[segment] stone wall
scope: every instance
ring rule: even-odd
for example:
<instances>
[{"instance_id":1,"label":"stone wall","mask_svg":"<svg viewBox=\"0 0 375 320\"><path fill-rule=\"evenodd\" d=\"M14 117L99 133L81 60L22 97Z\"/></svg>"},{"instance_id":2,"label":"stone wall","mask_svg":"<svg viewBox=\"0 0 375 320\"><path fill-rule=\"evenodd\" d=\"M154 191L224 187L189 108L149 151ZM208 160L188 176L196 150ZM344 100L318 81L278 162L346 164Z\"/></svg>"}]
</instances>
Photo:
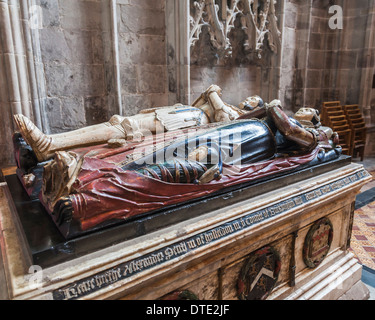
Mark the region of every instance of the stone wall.
<instances>
[{"instance_id":1,"label":"stone wall","mask_svg":"<svg viewBox=\"0 0 375 320\"><path fill-rule=\"evenodd\" d=\"M340 101L344 104L353 104L360 103L361 97L361 80L364 69L374 68L372 60L366 61L368 52L364 51L368 42L366 36L371 28L368 24L371 18L371 10L373 10L373 4L367 0L359 1L339 1L317 0L304 2L291 0L286 2L284 31L283 36L283 56L281 90L285 90L281 95L286 105L290 105L294 111L304 105L312 106L319 109L324 101ZM343 29L330 29L329 22L333 15L328 11L334 4L343 7Z\"/></svg>"},{"instance_id":2,"label":"stone wall","mask_svg":"<svg viewBox=\"0 0 375 320\"><path fill-rule=\"evenodd\" d=\"M320 108L325 101L340 101L342 105L358 104L362 110L369 130L366 154L370 156L375 156L375 148L372 142L374 137L372 132L375 124L373 113L374 104L371 100L372 80L375 73L374 11L375 5L373 1L364 0L356 1L336 1L314 0L312 6L308 62L308 70L305 94L305 104ZM332 16L329 12L329 8L333 5L340 5L343 9L343 22L342 29L332 29L328 23Z\"/></svg>"},{"instance_id":3,"label":"stone wall","mask_svg":"<svg viewBox=\"0 0 375 320\"><path fill-rule=\"evenodd\" d=\"M245 43L253 41L255 39L249 39L245 32L241 23L242 16L239 14L234 22L234 26L228 34L228 38L231 45L231 55L225 56L212 45L211 35L209 33L209 26L203 26L199 39L191 48L190 57L190 92L192 101L213 83L219 85L223 90L223 100L228 103L236 105L248 97L254 95L259 95L266 101L272 100L278 98L278 75L280 71L280 65L279 56L272 53L268 46L266 35L261 45L261 59L256 52L246 50ZM283 18L281 13L283 5L279 0L276 5L276 10L278 18L278 27L281 31L282 27ZM190 5L195 1L191 0Z\"/></svg>"},{"instance_id":4,"label":"stone wall","mask_svg":"<svg viewBox=\"0 0 375 320\"><path fill-rule=\"evenodd\" d=\"M309 35L310 25L311 3L307 1L292 1L285 1L284 16L283 43L281 65L281 72L279 97L285 110L291 113L295 112L304 104L305 94L305 90L307 79L307 57L309 49Z\"/></svg>"},{"instance_id":5,"label":"stone wall","mask_svg":"<svg viewBox=\"0 0 375 320\"><path fill-rule=\"evenodd\" d=\"M310 38L309 63L308 66L309 70L308 81L306 85L306 104L312 105L319 108L324 101L341 101L342 104L360 104L361 96L361 79L364 71L363 69L375 67L367 64L366 55L366 35L368 31L367 24L370 18L368 13L372 6L370 2L366 0L358 1L335 1L335 4L342 5L344 16L343 29L331 29L329 25L329 19L333 16L328 12L333 2L321 0L313 2Z\"/></svg>"},{"instance_id":6,"label":"stone wall","mask_svg":"<svg viewBox=\"0 0 375 320\"><path fill-rule=\"evenodd\" d=\"M121 92L124 114L131 115L138 113L142 109L149 108L155 106L163 106L168 104L167 85L167 67L166 46L165 39L166 35L165 26L165 0L118 0L118 19L119 47L120 57L119 57L121 80Z\"/></svg>"},{"instance_id":7,"label":"stone wall","mask_svg":"<svg viewBox=\"0 0 375 320\"><path fill-rule=\"evenodd\" d=\"M111 86L111 79L110 72L106 72L107 67L104 62L104 38L109 35L109 31L104 32L104 22L108 18L102 9L102 5L100 1L87 0L83 1L69 0L40 0L40 5L43 9L43 28L39 30L41 52L45 75L46 91L46 111L50 132L55 133L79 128L88 124L92 124L98 121L107 120L110 113L107 107L113 105L113 100L110 100Z\"/></svg>"},{"instance_id":8,"label":"stone wall","mask_svg":"<svg viewBox=\"0 0 375 320\"><path fill-rule=\"evenodd\" d=\"M47 133L56 133L106 121L113 114L132 115L146 108L167 105L176 98L183 82L177 83L179 77L183 76L185 71L176 76L171 76L176 61L170 58L182 52L172 52L173 47L167 45L167 38L175 35L167 24L174 12L167 11L168 0L35 0L36 7L41 10L41 25L34 29L30 30L30 2L25 0L0 0L0 109L2 113L0 120L0 148L5 151L0 154L0 166L13 162L11 139L13 129L12 114L21 112L28 116ZM187 60L180 63L189 73L191 102L213 82L223 88L223 97L226 102L236 105L249 95L258 94L268 101L279 97L287 113L291 114L301 107L308 105L320 108L323 101L339 100L344 104L361 104L369 129L368 155L375 155L375 146L372 142L375 134L375 91L372 87L375 67L375 3L370 0L351 1L339 0L286 0L278 8L280 29L282 33L282 51L277 55L265 50L263 59L258 60L243 52L241 44L245 37L238 23L230 35L233 46L233 56L226 60L218 60L208 41L208 32L204 29L200 39L191 50L190 67L185 65ZM342 30L329 28L330 13L329 8L333 5L339 5L343 8L344 22ZM174 26L176 32L181 31Z\"/></svg>"},{"instance_id":9,"label":"stone wall","mask_svg":"<svg viewBox=\"0 0 375 320\"><path fill-rule=\"evenodd\" d=\"M54 0L45 2L47 21L52 19L52 24L45 26L40 32L48 95L47 110L50 114L48 118L52 120L51 127L57 131L64 129L71 129L106 121L114 114L132 115L145 108L167 104L166 85L165 14L165 0L121 0L115 1L116 26L117 34L113 36L110 24L112 11L109 0ZM118 51L118 61L116 61L113 49L114 45ZM116 90L120 91L121 101L116 100ZM116 74L118 70L119 87L116 88Z\"/></svg>"},{"instance_id":10,"label":"stone wall","mask_svg":"<svg viewBox=\"0 0 375 320\"><path fill-rule=\"evenodd\" d=\"M244 52L243 48L244 35L241 29L235 29L231 34L231 42L239 45L233 47L233 55L224 59L219 59L217 53L213 47L206 44L210 42L210 35L208 34L207 27L204 27L200 38L191 49L191 59L190 72L191 86L190 91L191 97L191 101L193 101L212 84L216 84L223 89L223 100L230 104L237 105L246 98L252 95L261 95L261 67Z\"/></svg>"},{"instance_id":11,"label":"stone wall","mask_svg":"<svg viewBox=\"0 0 375 320\"><path fill-rule=\"evenodd\" d=\"M0 147L5 150L0 156L0 165L13 163L11 136L14 129L11 114L22 113L31 118L44 132L53 134L107 121L113 114L132 115L145 108L166 105L168 101L166 71L165 26L165 0L36 0L34 7L24 0L0 0L1 14L9 18L9 26L16 21L22 25L12 34L6 32L7 25L3 21L1 26L0 57L0 80L1 88L0 107L2 111L0 135L1 139ZM41 116L33 111L32 90L34 84L41 102L36 106ZM30 59L29 65L37 69L37 78L33 80L24 60ZM17 33L19 45L7 45ZM7 87L6 82L10 78L15 78L11 86ZM30 23L35 17L37 26L31 27ZM21 88L20 92L15 93L13 87ZM21 63L25 72L20 71ZM29 50L28 45L34 49Z\"/></svg>"},{"instance_id":12,"label":"stone wall","mask_svg":"<svg viewBox=\"0 0 375 320\"><path fill-rule=\"evenodd\" d=\"M374 105L372 84L375 71L375 53L374 2L366 0L354 1L342 1L316 0L303 2L291 0L285 3L285 17L283 37L282 68L280 84L280 98L286 109L290 112L294 112L304 106L311 106L320 109L324 101L340 101L342 105L359 104L365 117L368 128L368 140L366 150L368 156L375 156L375 145L371 142L375 137ZM330 27L330 20L335 15L329 11L334 4L340 6L343 10L343 22L342 29L335 29Z\"/></svg>"}]
</instances>

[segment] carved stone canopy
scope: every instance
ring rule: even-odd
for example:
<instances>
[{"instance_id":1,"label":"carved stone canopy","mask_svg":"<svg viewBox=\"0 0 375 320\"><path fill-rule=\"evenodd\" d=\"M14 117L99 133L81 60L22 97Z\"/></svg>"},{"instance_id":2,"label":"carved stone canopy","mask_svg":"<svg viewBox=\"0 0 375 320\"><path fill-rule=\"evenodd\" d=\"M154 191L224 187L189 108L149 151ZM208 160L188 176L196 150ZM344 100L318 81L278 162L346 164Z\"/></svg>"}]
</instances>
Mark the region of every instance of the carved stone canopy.
<instances>
[{"instance_id":1,"label":"carved stone canopy","mask_svg":"<svg viewBox=\"0 0 375 320\"><path fill-rule=\"evenodd\" d=\"M229 33L235 26L235 21L239 16L242 29L246 32L247 39L243 44L247 52L252 52L256 54L260 60L265 42L267 42L271 51L276 54L280 51L281 43L281 33L278 28L275 7L277 0L191 0L189 45L193 47L199 38L203 27L208 25L211 43L217 51L219 57L230 57L232 54L232 46L229 37Z\"/></svg>"}]
</instances>

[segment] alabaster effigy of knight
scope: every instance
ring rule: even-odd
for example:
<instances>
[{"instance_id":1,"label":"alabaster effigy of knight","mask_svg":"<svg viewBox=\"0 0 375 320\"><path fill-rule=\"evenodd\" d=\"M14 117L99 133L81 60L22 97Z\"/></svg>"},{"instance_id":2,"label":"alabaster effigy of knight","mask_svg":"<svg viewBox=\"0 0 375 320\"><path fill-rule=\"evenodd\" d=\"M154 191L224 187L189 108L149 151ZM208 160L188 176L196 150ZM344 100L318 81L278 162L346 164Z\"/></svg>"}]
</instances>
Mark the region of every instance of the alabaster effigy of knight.
<instances>
[{"instance_id":1,"label":"alabaster effigy of knight","mask_svg":"<svg viewBox=\"0 0 375 320\"><path fill-rule=\"evenodd\" d=\"M14 119L20 131L14 135L15 153L18 166L18 175L29 194L37 192L42 204L51 215L57 225L74 223L79 225L83 232L112 221L121 221L156 210L213 194L220 190L284 172L295 170L304 165L312 165L333 160L341 156L338 135L329 128L321 126L318 111L312 108L302 108L292 117L287 116L278 99L266 104L259 96L251 96L236 107L223 102L221 89L213 84L190 106L178 105L148 109L129 117L113 116L108 122L61 134L45 135L28 119L22 115L15 115Z\"/></svg>"}]
</instances>

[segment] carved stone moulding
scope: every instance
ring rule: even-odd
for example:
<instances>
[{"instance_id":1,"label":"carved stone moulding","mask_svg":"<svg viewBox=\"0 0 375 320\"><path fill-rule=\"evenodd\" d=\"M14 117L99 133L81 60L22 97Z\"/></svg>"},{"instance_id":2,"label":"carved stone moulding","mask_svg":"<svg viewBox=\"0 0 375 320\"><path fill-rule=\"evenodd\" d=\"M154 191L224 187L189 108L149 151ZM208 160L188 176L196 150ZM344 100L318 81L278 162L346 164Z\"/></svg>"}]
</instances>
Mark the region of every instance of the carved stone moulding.
<instances>
[{"instance_id":1,"label":"carved stone moulding","mask_svg":"<svg viewBox=\"0 0 375 320\"><path fill-rule=\"evenodd\" d=\"M189 44L191 48L199 39L204 26L208 27L211 43L218 53L219 57L230 57L232 54L232 45L229 36L232 29L235 28L235 21L239 16L241 27L245 32L247 40L243 44L247 52L254 52L261 59L265 44L267 43L271 51L276 54L280 51L281 43L281 33L278 27L278 21L275 7L278 1L274 0L190 0L190 25Z\"/></svg>"}]
</instances>

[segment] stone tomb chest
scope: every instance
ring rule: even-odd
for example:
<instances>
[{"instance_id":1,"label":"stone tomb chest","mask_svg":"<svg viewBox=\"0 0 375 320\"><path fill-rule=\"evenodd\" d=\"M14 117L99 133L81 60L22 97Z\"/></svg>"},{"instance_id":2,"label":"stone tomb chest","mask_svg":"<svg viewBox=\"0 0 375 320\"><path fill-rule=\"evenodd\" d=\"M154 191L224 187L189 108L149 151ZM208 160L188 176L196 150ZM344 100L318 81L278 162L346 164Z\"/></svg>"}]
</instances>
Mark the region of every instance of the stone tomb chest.
<instances>
[{"instance_id":1,"label":"stone tomb chest","mask_svg":"<svg viewBox=\"0 0 375 320\"><path fill-rule=\"evenodd\" d=\"M7 284L1 288L2 299L187 299L214 300L247 299L251 300L308 299L366 299L368 292L361 281L362 268L349 250L354 210L355 197L363 185L370 180L370 176L361 165L353 164L349 157L343 156L338 160L220 192L209 197L158 211L153 214L67 240L58 231L38 201L30 201L15 176L6 176L0 186L1 212L1 276Z\"/></svg>"}]
</instances>

